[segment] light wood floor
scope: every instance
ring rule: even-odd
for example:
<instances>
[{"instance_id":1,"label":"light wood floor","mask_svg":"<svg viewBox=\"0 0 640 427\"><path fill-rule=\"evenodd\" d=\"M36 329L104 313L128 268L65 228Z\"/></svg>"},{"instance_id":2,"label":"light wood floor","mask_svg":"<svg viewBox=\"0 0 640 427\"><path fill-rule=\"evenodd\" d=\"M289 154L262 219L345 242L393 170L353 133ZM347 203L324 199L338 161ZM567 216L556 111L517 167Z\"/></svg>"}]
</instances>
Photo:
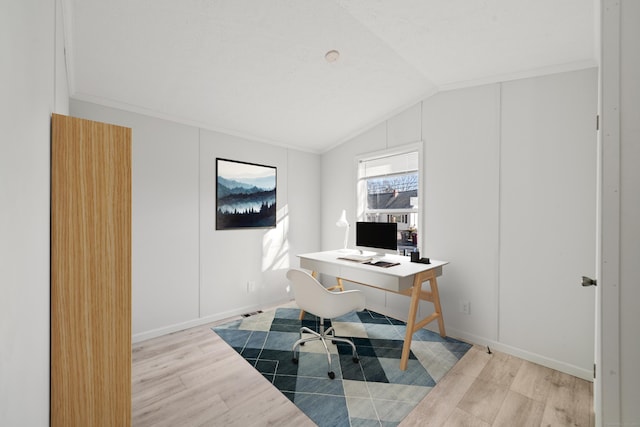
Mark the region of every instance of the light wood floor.
<instances>
[{"instance_id":1,"label":"light wood floor","mask_svg":"<svg viewBox=\"0 0 640 427\"><path fill-rule=\"evenodd\" d=\"M213 324L196 327L139 343L133 345L132 388L132 419L135 426L314 426L313 422L254 369L250 369L243 359L210 329ZM592 383L499 352L487 353L483 348L473 347L402 422L402 426L593 426Z\"/></svg>"}]
</instances>

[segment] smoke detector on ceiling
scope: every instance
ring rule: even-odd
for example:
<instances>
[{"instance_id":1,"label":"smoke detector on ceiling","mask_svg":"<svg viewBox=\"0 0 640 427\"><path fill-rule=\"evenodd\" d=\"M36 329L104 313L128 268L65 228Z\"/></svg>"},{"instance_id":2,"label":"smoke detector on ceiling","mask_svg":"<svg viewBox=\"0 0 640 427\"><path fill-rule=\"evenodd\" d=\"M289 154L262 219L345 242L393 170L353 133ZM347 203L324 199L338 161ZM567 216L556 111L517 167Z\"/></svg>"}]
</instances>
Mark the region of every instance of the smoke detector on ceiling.
<instances>
[{"instance_id":1,"label":"smoke detector on ceiling","mask_svg":"<svg viewBox=\"0 0 640 427\"><path fill-rule=\"evenodd\" d=\"M340 55L339 51L335 50L330 50L325 54L325 58L327 62L332 63L338 60L340 56Z\"/></svg>"}]
</instances>

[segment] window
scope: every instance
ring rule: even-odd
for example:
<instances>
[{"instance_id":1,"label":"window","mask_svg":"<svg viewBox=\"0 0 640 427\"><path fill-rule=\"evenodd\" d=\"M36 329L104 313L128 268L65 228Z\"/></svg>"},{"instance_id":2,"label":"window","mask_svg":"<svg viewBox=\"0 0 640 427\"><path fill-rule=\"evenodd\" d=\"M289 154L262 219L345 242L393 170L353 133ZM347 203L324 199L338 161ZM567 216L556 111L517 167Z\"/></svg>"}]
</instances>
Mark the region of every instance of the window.
<instances>
[{"instance_id":1,"label":"window","mask_svg":"<svg viewBox=\"0 0 640 427\"><path fill-rule=\"evenodd\" d=\"M358 216L360 220L374 222L396 222L398 226L398 250L400 254L411 251L418 246L419 225L420 163L421 155L420 144L415 144L403 149L374 153L357 159L357 172Z\"/></svg>"}]
</instances>

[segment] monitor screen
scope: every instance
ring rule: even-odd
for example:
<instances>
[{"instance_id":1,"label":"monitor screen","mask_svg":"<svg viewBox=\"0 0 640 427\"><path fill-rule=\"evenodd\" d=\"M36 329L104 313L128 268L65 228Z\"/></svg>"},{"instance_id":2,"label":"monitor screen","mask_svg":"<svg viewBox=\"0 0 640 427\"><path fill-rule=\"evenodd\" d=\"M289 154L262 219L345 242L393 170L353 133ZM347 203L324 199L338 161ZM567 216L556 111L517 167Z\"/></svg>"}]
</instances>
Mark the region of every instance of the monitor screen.
<instances>
[{"instance_id":1,"label":"monitor screen","mask_svg":"<svg viewBox=\"0 0 640 427\"><path fill-rule=\"evenodd\" d=\"M377 222L356 222L356 246L364 249L383 250L389 253L392 251L397 251L397 223Z\"/></svg>"}]
</instances>

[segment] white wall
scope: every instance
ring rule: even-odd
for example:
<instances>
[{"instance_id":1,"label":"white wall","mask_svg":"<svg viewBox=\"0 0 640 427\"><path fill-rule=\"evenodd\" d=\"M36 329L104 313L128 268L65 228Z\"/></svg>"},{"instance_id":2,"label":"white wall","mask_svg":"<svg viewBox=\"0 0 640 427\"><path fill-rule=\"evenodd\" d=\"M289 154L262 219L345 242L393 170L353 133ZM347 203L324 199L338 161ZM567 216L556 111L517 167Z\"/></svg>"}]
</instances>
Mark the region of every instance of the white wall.
<instances>
[{"instance_id":1,"label":"white wall","mask_svg":"<svg viewBox=\"0 0 640 427\"><path fill-rule=\"evenodd\" d=\"M128 127L132 128L132 331L134 336L170 325L178 324L198 318L199 272L199 224L198 129L191 127L90 103L71 100L71 111L74 116Z\"/></svg>"},{"instance_id":2,"label":"white wall","mask_svg":"<svg viewBox=\"0 0 640 427\"><path fill-rule=\"evenodd\" d=\"M580 288L580 275L593 275L595 255L595 170L596 140L594 125L597 101L596 73L593 69L440 93L407 110L384 123L323 155L322 163L323 249L339 247L340 231L334 224L341 209L345 208L355 222L355 155L423 139L424 143L423 241L419 244L426 256L451 261L439 281L445 324L448 334L511 353L586 378L591 378L593 358L593 291ZM407 298L367 289L368 304L394 315L406 316ZM468 316L458 312L459 300L471 301L471 312ZM420 316L428 315L432 308L428 302L420 306Z\"/></svg>"},{"instance_id":3,"label":"white wall","mask_svg":"<svg viewBox=\"0 0 640 427\"><path fill-rule=\"evenodd\" d=\"M71 101L71 110L74 116L131 127L133 143L132 276L132 304L133 340L138 341L195 325L257 309L290 299L285 290L284 268L298 264L294 254L318 250L320 230L309 225L319 222L319 156L294 150L261 143L81 101ZM259 229L215 231L215 161L216 157L277 166L277 193L278 223L276 229Z\"/></svg>"},{"instance_id":4,"label":"white wall","mask_svg":"<svg viewBox=\"0 0 640 427\"><path fill-rule=\"evenodd\" d=\"M447 260L451 263L439 283L446 328L450 334L477 341L497 341L498 302L499 230L500 130L500 85L489 85L461 90L441 93L425 101L423 109L424 137L426 146L425 159L426 186L425 191L425 233L423 250L430 257ZM459 300L470 301L470 314L466 316L458 313ZM430 308L431 304L425 302L423 306Z\"/></svg>"},{"instance_id":5,"label":"white wall","mask_svg":"<svg viewBox=\"0 0 640 427\"><path fill-rule=\"evenodd\" d=\"M247 140L215 132L203 131L201 135L200 156L200 201L201 299L200 310L203 317L222 317L264 307L270 304L291 299L286 290L288 282L285 276L286 270L293 265L298 265L296 253L314 251L319 247L319 229L313 225L318 221L319 193L319 156ZM223 158L277 167L277 181L276 202L277 212L276 227L271 229L215 230L215 206L216 158Z\"/></svg>"},{"instance_id":6,"label":"white wall","mask_svg":"<svg viewBox=\"0 0 640 427\"><path fill-rule=\"evenodd\" d=\"M59 2L40 0L8 0L0 3L0 53L3 59L0 73L0 214L0 426L46 426L49 422L49 388L50 284L49 273L50 116L52 112L67 113L68 103L60 37L60 21L56 22L56 12L60 7Z\"/></svg>"}]
</instances>

